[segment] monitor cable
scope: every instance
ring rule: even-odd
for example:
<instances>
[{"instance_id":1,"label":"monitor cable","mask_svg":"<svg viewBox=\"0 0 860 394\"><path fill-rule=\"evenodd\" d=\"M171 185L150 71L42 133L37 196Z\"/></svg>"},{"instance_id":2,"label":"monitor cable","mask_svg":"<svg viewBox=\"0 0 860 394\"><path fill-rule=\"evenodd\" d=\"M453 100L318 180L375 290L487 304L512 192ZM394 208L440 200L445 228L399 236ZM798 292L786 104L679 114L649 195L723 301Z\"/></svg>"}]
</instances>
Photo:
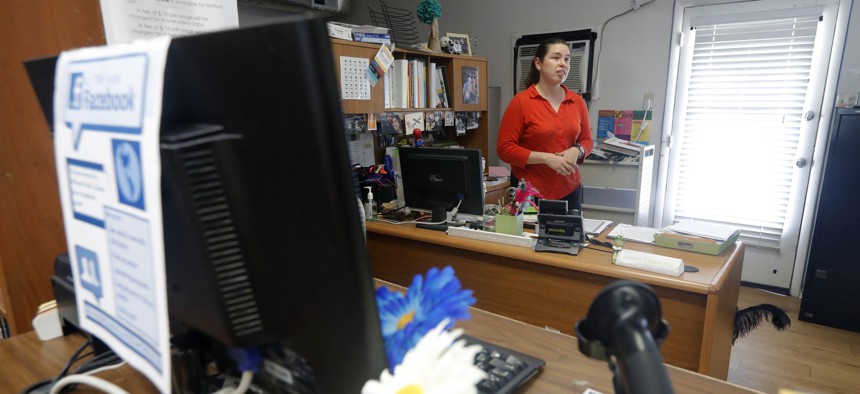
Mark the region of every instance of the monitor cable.
<instances>
[{"instance_id":1,"label":"monitor cable","mask_svg":"<svg viewBox=\"0 0 860 394\"><path fill-rule=\"evenodd\" d=\"M613 244L609 242L603 241L598 240L591 237L586 233L585 236L585 240L591 245L597 245L610 248L611 249L613 248ZM611 250L606 250L594 248L591 248L594 250L607 253L612 253L615 251Z\"/></svg>"},{"instance_id":2,"label":"monitor cable","mask_svg":"<svg viewBox=\"0 0 860 394\"><path fill-rule=\"evenodd\" d=\"M415 220L407 221L398 221L386 219L379 219L377 220L384 223L401 225L410 224L418 224L441 225L445 225L450 221L447 219L442 221L434 222L423 221L422 219L427 217L423 216L423 217ZM463 201L461 198L458 203L451 211L451 216L452 220L456 218L459 208Z\"/></svg>"}]
</instances>

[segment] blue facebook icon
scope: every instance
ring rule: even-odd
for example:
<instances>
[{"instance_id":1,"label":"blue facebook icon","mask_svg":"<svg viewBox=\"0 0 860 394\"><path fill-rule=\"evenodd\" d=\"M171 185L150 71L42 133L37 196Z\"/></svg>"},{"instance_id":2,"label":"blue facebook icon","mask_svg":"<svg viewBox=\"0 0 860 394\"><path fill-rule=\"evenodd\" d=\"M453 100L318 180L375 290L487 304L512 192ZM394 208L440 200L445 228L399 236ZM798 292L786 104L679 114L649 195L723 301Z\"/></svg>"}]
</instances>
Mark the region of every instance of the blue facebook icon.
<instances>
[{"instance_id":1,"label":"blue facebook icon","mask_svg":"<svg viewBox=\"0 0 860 394\"><path fill-rule=\"evenodd\" d=\"M71 73L71 81L69 103L69 109L80 109L82 105L83 86L84 82L84 77L83 73L79 72Z\"/></svg>"}]
</instances>

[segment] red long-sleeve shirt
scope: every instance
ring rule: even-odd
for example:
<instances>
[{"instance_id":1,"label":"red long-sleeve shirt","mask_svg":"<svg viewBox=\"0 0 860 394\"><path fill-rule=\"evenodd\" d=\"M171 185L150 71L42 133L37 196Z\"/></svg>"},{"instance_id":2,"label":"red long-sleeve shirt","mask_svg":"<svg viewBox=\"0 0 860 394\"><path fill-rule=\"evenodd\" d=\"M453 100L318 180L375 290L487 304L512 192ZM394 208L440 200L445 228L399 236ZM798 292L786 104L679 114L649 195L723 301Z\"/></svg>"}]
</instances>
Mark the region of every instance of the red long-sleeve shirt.
<instances>
[{"instance_id":1,"label":"red long-sleeve shirt","mask_svg":"<svg viewBox=\"0 0 860 394\"><path fill-rule=\"evenodd\" d=\"M558 153L579 144L586 153L578 160L579 164L589 155L593 147L593 143L588 112L584 100L578 95L570 91L563 85L565 96L556 113L550 103L538 93L534 85L516 95L509 104L502 118L498 135L497 150L500 159L510 164L514 175L520 179L526 179L548 199L562 199L582 184L579 170L568 176L561 175L548 166L541 164L526 165L528 158L532 151L551 153Z\"/></svg>"}]
</instances>

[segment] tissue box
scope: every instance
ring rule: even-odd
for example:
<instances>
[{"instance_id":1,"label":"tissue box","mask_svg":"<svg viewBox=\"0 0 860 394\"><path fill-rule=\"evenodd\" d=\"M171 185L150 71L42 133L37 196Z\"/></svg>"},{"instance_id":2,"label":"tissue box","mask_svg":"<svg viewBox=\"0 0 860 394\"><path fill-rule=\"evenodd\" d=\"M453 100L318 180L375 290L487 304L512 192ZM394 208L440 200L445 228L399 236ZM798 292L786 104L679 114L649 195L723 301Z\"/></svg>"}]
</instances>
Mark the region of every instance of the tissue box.
<instances>
[{"instance_id":1,"label":"tissue box","mask_svg":"<svg viewBox=\"0 0 860 394\"><path fill-rule=\"evenodd\" d=\"M712 255L718 255L734 244L739 236L739 232L735 233L724 242L714 240L705 238L689 236L674 233L662 232L655 234L654 241L657 246L689 251Z\"/></svg>"}]
</instances>

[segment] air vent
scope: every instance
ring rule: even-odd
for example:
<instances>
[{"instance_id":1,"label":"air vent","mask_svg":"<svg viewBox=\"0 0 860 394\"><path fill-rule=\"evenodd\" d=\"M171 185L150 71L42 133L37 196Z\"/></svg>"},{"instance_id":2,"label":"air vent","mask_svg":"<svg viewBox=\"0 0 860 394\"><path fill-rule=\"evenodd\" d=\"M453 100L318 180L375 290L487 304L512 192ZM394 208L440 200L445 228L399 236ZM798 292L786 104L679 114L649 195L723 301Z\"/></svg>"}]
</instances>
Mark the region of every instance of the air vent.
<instances>
[{"instance_id":1,"label":"air vent","mask_svg":"<svg viewBox=\"0 0 860 394\"><path fill-rule=\"evenodd\" d=\"M571 65L569 74L567 79L564 83L570 90L576 93L582 94L587 92L589 46L591 42L585 41L568 41L571 53ZM517 47L517 66L516 70L517 92L521 91L525 89L525 80L528 74L529 69L536 54L538 44L532 45L522 45Z\"/></svg>"},{"instance_id":2,"label":"air vent","mask_svg":"<svg viewBox=\"0 0 860 394\"><path fill-rule=\"evenodd\" d=\"M224 303L229 324L234 335L240 336L262 331L262 325L258 305L255 299L230 208L212 151L195 146L180 152L183 168L189 181L189 189L193 202L192 208L203 233L206 251L216 276L215 281Z\"/></svg>"}]
</instances>

